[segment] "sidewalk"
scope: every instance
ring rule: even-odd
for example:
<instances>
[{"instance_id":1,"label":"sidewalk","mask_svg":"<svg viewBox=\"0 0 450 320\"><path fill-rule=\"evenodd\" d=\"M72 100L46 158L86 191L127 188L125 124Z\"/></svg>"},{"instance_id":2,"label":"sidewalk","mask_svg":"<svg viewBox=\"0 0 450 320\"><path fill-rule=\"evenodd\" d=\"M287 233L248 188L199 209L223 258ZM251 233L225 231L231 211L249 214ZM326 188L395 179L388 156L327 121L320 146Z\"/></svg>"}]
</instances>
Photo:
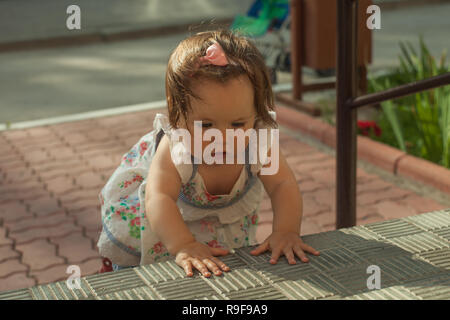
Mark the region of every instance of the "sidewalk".
<instances>
[{"instance_id":1,"label":"sidewalk","mask_svg":"<svg viewBox=\"0 0 450 320\"><path fill-rule=\"evenodd\" d=\"M22 0L5 0L0 2L0 13L8 13L7 17L0 19L0 44L27 41L35 41L39 40L84 37L90 37L94 40L101 41L112 35L131 32L155 30L161 32L167 29L174 29L181 26L186 31L188 25L197 25L202 22L209 22L213 19L217 21L231 21L236 14L245 14L254 0L227 0L225 6L222 0L202 0L190 1L168 0L127 1L119 0L98 0L94 1L86 0L41 0L37 2ZM66 26L66 21L69 16L66 11L70 5L78 5L81 13L81 30L69 30Z\"/></svg>"},{"instance_id":2,"label":"sidewalk","mask_svg":"<svg viewBox=\"0 0 450 320\"><path fill-rule=\"evenodd\" d=\"M117 0L98 0L94 2L89 0L41 0L37 2L22 0L0 0L0 51L7 51L19 49L28 49L40 46L68 45L76 43L90 43L111 40L136 38L176 31L186 31L189 26L197 26L202 23L208 23L213 20L218 23L231 23L237 14L245 15L253 3L253 0L229 0L225 2L220 0L198 0L194 1L162 0L131 1ZM429 6L435 4L449 2L449 0L372 0L373 4L377 5L383 10L394 10L400 8L420 6ZM66 21L69 16L66 11L70 5L78 5L81 12L81 30L69 30L66 26ZM3 18L1 14L8 14Z\"/></svg>"},{"instance_id":3,"label":"sidewalk","mask_svg":"<svg viewBox=\"0 0 450 320\"><path fill-rule=\"evenodd\" d=\"M98 193L119 163L123 154L143 135L152 129L154 115L164 109L147 111L33 128L0 132L0 291L23 288L45 283L67 279L66 268L73 264L79 265L83 276L94 274L101 268L101 260L95 247L101 228ZM302 235L311 234L335 229L335 158L332 149L311 138L281 126L280 135L280 146L298 181L303 197L303 212ZM420 213L449 208L450 204L444 201L439 202L435 192L391 176L372 166L360 163L357 173L357 221L358 225L415 215ZM265 196L261 209L258 238L261 242L270 233L272 217L269 199Z\"/></svg>"}]
</instances>

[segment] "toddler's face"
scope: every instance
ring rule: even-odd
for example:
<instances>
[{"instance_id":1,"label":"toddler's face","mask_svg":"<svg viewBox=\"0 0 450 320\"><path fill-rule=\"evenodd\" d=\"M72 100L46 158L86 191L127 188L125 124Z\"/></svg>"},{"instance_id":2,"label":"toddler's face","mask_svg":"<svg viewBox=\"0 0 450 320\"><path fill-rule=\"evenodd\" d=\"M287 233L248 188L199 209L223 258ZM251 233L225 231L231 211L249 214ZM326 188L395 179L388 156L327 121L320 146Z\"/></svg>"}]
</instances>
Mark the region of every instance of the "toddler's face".
<instances>
[{"instance_id":1,"label":"toddler's face","mask_svg":"<svg viewBox=\"0 0 450 320\"><path fill-rule=\"evenodd\" d=\"M227 150L226 139L226 129L241 129L245 131L254 127L256 116L256 109L254 105L254 91L251 83L247 76L241 76L230 80L224 84L212 81L204 81L196 83L192 89L202 100L196 99L191 99L192 112L188 114L187 123L187 127L191 136L191 154L194 154L194 121L202 121L202 129L203 135L207 129L214 128L220 130L223 138L222 148L223 152ZM236 163L237 153L243 152L250 140L246 135L244 148L238 146L237 137L234 138L234 163ZM214 136L211 141L202 141L202 155L207 146L214 142ZM225 155L219 155L224 158L223 162L225 163Z\"/></svg>"}]
</instances>

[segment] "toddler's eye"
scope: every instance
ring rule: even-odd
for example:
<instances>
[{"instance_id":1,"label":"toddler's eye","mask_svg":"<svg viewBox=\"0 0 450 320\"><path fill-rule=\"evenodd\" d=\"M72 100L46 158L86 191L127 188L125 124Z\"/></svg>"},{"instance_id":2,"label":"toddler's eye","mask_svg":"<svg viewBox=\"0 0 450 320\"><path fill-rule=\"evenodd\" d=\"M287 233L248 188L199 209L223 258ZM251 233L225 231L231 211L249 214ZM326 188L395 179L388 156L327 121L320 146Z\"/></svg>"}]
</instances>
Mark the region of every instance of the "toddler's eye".
<instances>
[{"instance_id":1,"label":"toddler's eye","mask_svg":"<svg viewBox=\"0 0 450 320\"><path fill-rule=\"evenodd\" d=\"M245 125L245 123L241 123L243 122L239 123L232 123L232 126L235 127L241 127Z\"/></svg>"}]
</instances>

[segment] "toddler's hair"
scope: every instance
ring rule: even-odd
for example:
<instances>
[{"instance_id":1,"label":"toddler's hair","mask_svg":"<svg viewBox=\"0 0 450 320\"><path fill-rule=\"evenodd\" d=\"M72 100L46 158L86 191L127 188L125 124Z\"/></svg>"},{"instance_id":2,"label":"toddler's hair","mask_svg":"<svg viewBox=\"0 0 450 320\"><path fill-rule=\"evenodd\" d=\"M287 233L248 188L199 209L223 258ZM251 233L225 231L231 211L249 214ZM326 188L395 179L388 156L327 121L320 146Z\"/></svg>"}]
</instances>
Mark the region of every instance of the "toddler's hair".
<instances>
[{"instance_id":1,"label":"toddler's hair","mask_svg":"<svg viewBox=\"0 0 450 320\"><path fill-rule=\"evenodd\" d=\"M267 111L274 110L274 101L270 79L269 72L265 64L263 56L252 42L244 36L240 36L225 28L211 31L200 32L185 39L176 47L169 58L165 83L170 125L177 129L181 117L187 120L187 114L191 109L190 96L200 99L191 89L194 81L205 80L211 80L224 83L241 75L247 75L252 85L254 92L254 102L258 118L271 127L278 127L276 123ZM205 55L207 48L215 42L220 44L229 62L227 66L207 65L196 68L197 59Z\"/></svg>"}]
</instances>

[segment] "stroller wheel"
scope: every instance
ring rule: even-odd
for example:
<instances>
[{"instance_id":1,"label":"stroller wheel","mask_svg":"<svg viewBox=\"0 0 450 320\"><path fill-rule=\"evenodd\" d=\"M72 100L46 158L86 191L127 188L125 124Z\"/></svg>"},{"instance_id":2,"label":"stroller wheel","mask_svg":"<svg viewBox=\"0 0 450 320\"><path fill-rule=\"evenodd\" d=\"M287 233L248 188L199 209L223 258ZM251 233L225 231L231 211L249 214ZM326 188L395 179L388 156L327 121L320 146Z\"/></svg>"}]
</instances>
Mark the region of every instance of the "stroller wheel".
<instances>
[{"instance_id":1,"label":"stroller wheel","mask_svg":"<svg viewBox=\"0 0 450 320\"><path fill-rule=\"evenodd\" d=\"M284 70L288 72L291 72L291 58L290 53L284 56L283 65Z\"/></svg>"},{"instance_id":2,"label":"stroller wheel","mask_svg":"<svg viewBox=\"0 0 450 320\"><path fill-rule=\"evenodd\" d=\"M277 56L276 63L276 64L280 71L287 72L291 72L291 60L290 53L285 53Z\"/></svg>"}]
</instances>

